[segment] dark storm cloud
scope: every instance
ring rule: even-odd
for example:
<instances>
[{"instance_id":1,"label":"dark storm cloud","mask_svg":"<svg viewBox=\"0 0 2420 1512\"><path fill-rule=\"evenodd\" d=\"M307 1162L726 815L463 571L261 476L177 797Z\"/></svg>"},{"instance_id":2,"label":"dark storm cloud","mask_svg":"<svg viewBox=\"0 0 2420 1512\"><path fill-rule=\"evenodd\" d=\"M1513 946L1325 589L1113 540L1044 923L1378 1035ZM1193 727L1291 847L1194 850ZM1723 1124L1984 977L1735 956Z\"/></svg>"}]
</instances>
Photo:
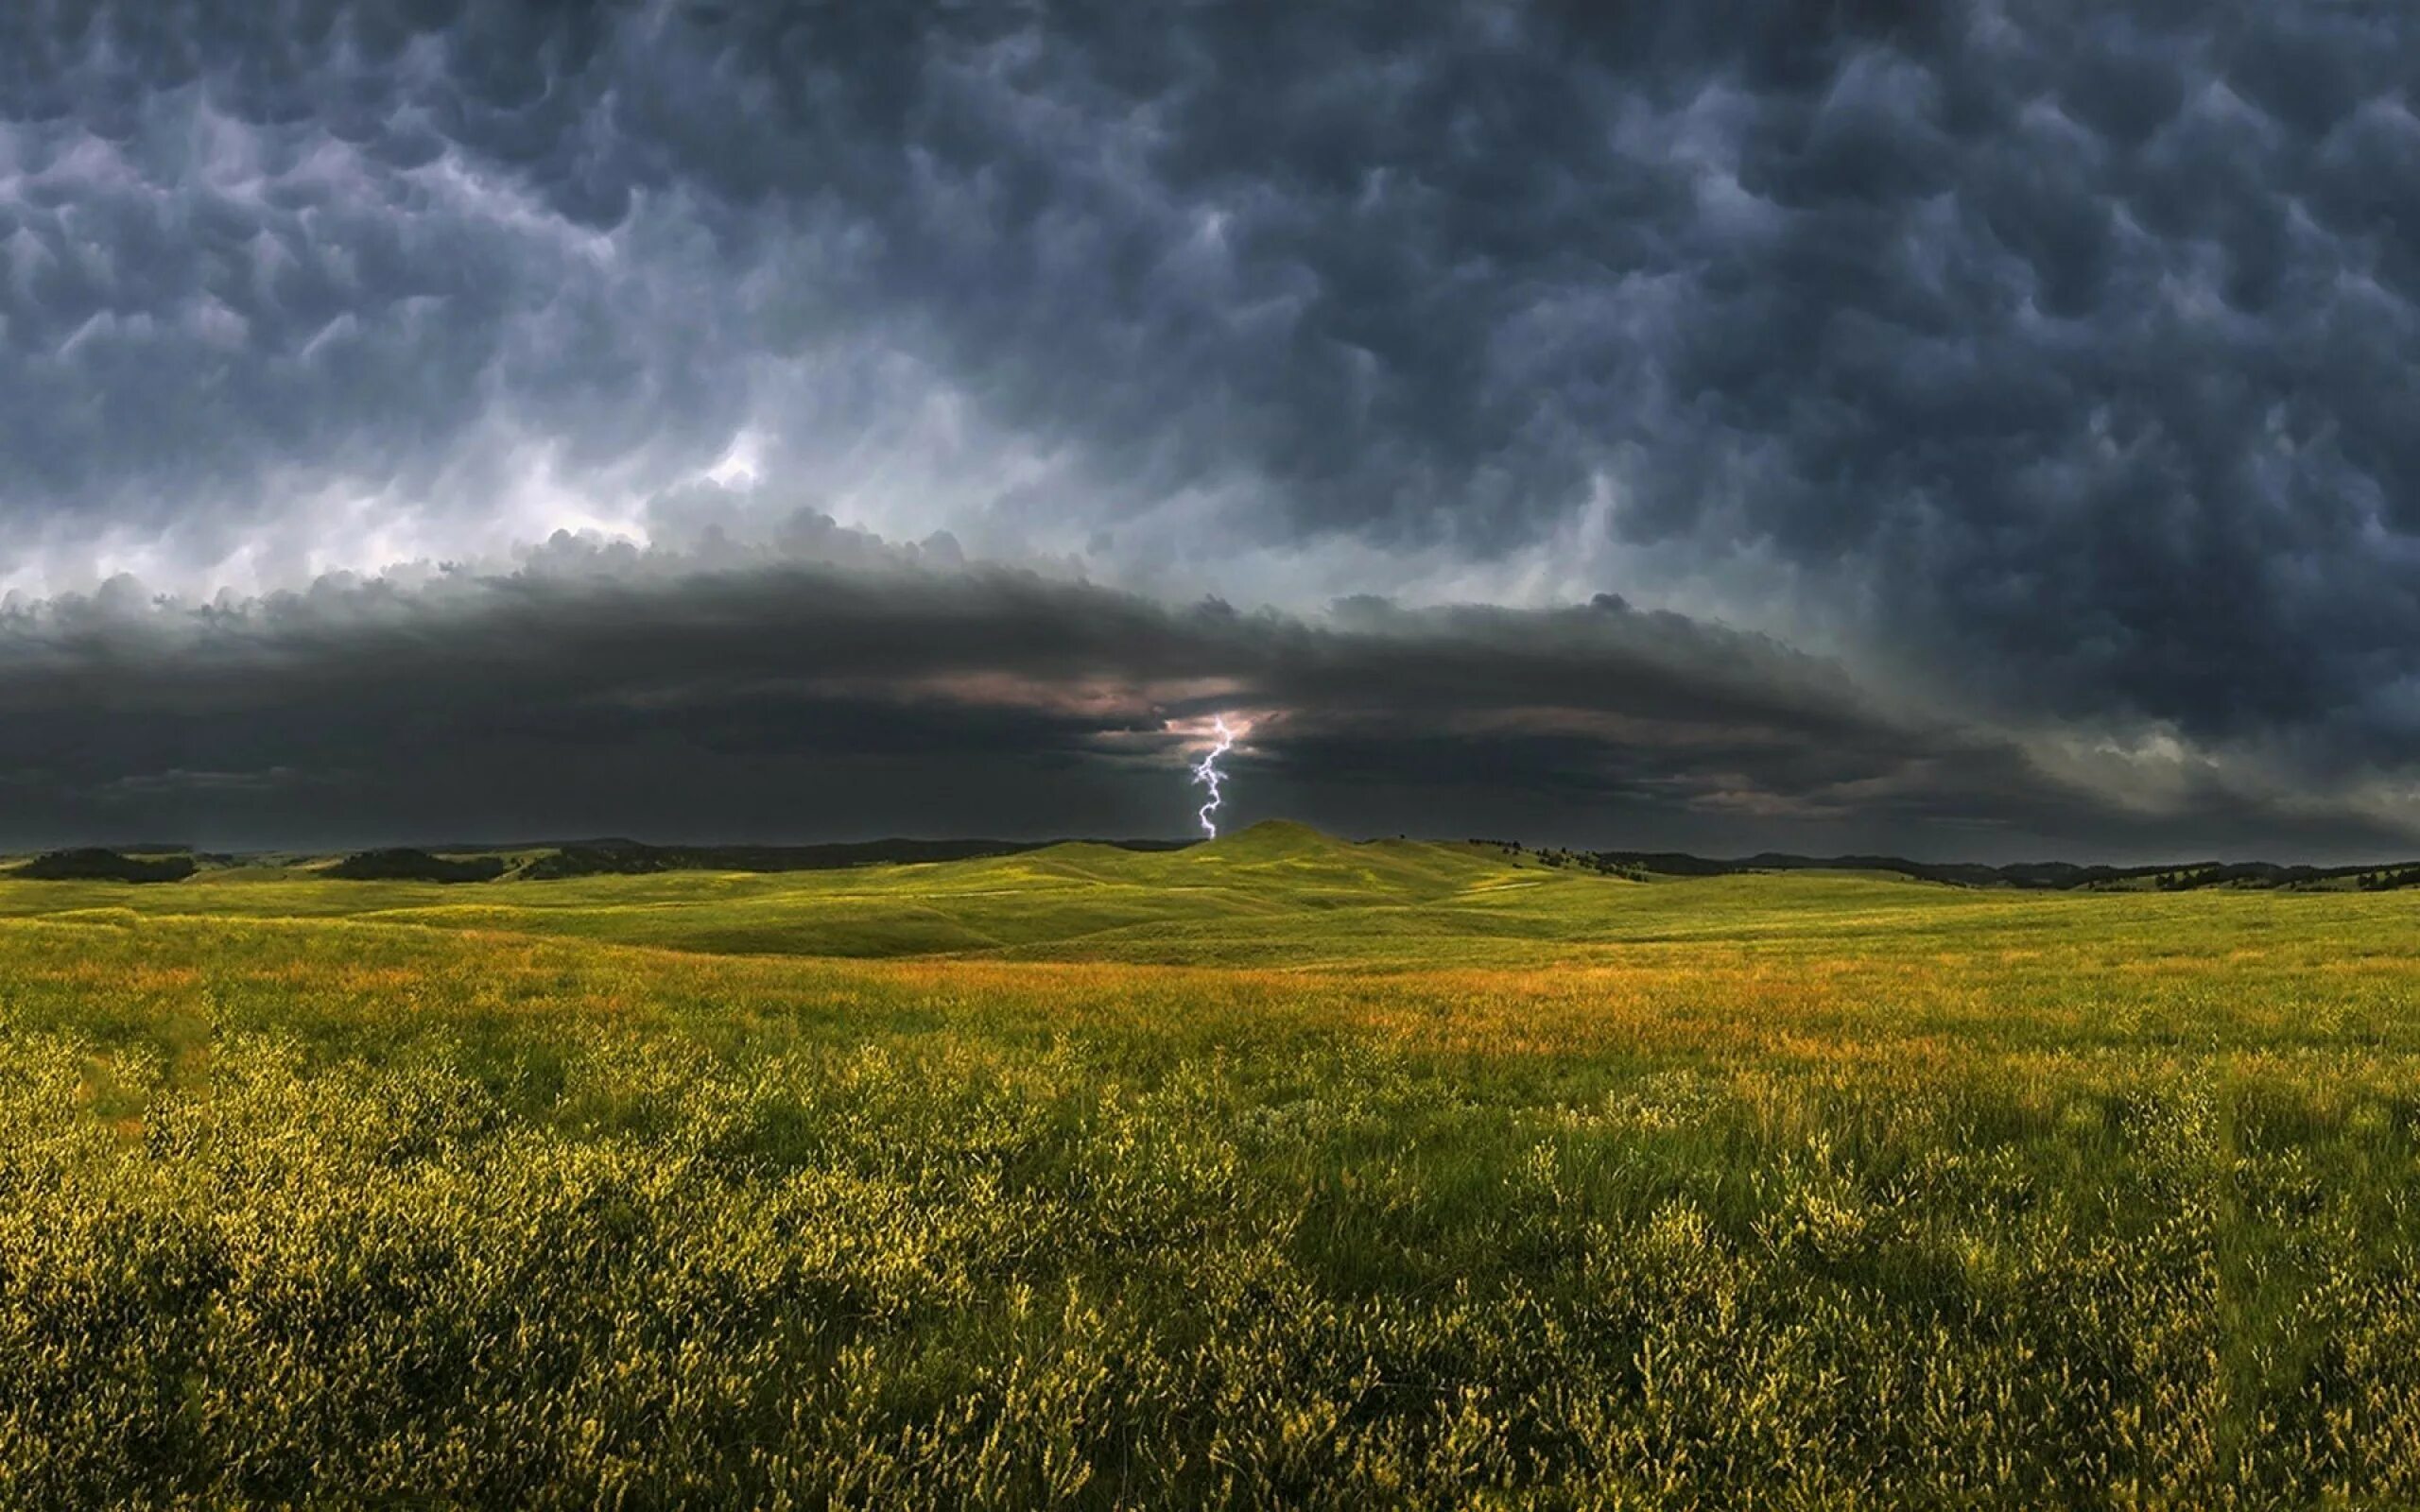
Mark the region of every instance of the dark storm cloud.
<instances>
[{"instance_id":1,"label":"dark storm cloud","mask_svg":"<svg viewBox=\"0 0 2420 1512\"><path fill-rule=\"evenodd\" d=\"M0 547L42 561L117 555L301 583L326 561L475 554L577 507L688 544L715 503L684 484L752 432L771 473L984 547L1089 552L1104 578L1154 581L1166 557L1246 603L1287 596L1266 563L1336 561L1379 593L1543 558L1548 583L1672 603L1754 625L1776 580L1843 646L1864 685L1945 710L1914 727L2064 729L2078 749L2181 749L2178 783L2221 749L2319 792L2411 780L2420 710L2420 38L2399 7L1849 5L1233 7L391 3L168 6L34 0L0 22ZM1724 681L1725 652L1625 661L1629 703L1570 702L1611 623L1651 640L1652 615L1477 610L1234 623L1117 598L1115 644L1156 677L1236 677L1295 713L1290 757L1365 781L1548 770L1616 799L1806 811L1971 802L1981 819L2028 780L1932 734L1914 742L1927 782L1872 785L1910 723L1784 674ZM475 620L489 693L389 695L413 720L473 722L544 707L655 741L640 704L563 694L602 659L622 687L740 685L772 641L814 638L818 671L895 721L925 634L977 626L1034 679L1089 675L1066 618L980 573L901 608L819 588L845 610L803 627L731 561L717 607L684 591L677 633L614 635L528 587L344 598L357 675L268 634L291 605L108 652L164 697L200 696L159 668L378 684ZM1515 690L1557 710L1776 732L1729 752L1742 781L1699 791L1571 755L1605 734L1511 713ZM727 700L682 738L785 749L788 735ZM1069 749L1047 726L998 745Z\"/></svg>"},{"instance_id":2,"label":"dark storm cloud","mask_svg":"<svg viewBox=\"0 0 2420 1512\"><path fill-rule=\"evenodd\" d=\"M677 143L710 121L729 149L681 161L723 201L833 205L881 251L841 274L869 310L916 312L946 369L1020 431L1072 435L1097 468L1143 498L1239 478L1267 490L1266 532L1449 545L1478 558L1530 542L1607 482L1627 537L1689 540L1712 558L1754 543L1827 578L1912 667L2058 715L2140 714L2221 739L2284 723L2331 730L2365 758L2411 737L2420 454L2411 437L2420 153L2410 22L2367 9L1855 7L1817 25L1802 7L1711 7L1576 11L1487 7L1194 12L1181 24L1130 8L1051 9L1013 26L992 13L754 9L686 14L663 93L634 95L620 122L633 139ZM720 116L713 101L760 98L771 116ZM801 282L834 271L820 247Z\"/></svg>"},{"instance_id":3,"label":"dark storm cloud","mask_svg":"<svg viewBox=\"0 0 2420 1512\"><path fill-rule=\"evenodd\" d=\"M439 573L417 582L328 579L305 593L187 608L118 585L0 614L0 840L31 845L96 834L315 844L645 830L660 837L773 837L903 832L1178 833L1188 816L1182 733L1217 711L1253 722L1237 764L1239 813L1288 813L1351 829L1547 833L1588 838L1859 833L1933 850L2004 850L2090 825L2098 847L2203 824L2224 803L2273 839L2285 816L2215 782L2169 794L2154 814L2047 770L2010 735L1946 726L1881 707L1835 668L1755 637L1606 599L1583 608L1409 610L1361 600L1309 618L1206 602L1185 607L1028 572L930 566L930 552L856 540L851 567L821 560L713 569L685 555L556 544L538 565L508 577ZM2335 814L2336 832L2377 839L2352 816Z\"/></svg>"}]
</instances>

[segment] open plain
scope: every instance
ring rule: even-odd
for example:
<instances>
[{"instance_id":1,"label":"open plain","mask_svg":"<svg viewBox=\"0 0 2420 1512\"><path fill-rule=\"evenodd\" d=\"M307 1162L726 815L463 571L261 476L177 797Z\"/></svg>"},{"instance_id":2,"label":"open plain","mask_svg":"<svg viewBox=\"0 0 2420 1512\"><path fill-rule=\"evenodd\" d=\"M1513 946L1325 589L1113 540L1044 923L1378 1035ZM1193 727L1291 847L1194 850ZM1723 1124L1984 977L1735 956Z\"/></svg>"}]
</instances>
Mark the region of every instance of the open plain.
<instances>
[{"instance_id":1,"label":"open plain","mask_svg":"<svg viewBox=\"0 0 2420 1512\"><path fill-rule=\"evenodd\" d=\"M1267 824L1207 846L1155 854L1078 845L992 859L779 875L705 873L454 885L337 881L305 868L229 868L166 885L0 880L0 1504L691 1505L2411 1505L2420 1487L2420 892L2020 893L1822 872L1644 883L1554 868L1490 846L1345 841Z\"/></svg>"}]
</instances>

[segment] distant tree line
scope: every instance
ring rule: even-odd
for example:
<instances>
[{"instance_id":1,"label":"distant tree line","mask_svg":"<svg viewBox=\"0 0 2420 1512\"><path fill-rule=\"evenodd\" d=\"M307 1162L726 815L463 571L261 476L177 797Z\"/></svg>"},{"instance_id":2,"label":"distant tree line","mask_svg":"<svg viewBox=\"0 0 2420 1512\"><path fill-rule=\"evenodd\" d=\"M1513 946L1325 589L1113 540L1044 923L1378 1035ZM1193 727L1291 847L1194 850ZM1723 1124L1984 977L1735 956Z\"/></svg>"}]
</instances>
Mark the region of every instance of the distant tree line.
<instances>
[{"instance_id":1,"label":"distant tree line","mask_svg":"<svg viewBox=\"0 0 2420 1512\"><path fill-rule=\"evenodd\" d=\"M36 880L107 881L129 883L176 883L195 874L201 867L191 853L135 854L101 848L80 848L45 852L16 868L16 876Z\"/></svg>"},{"instance_id":2,"label":"distant tree line","mask_svg":"<svg viewBox=\"0 0 2420 1512\"><path fill-rule=\"evenodd\" d=\"M1928 863L1880 855L1806 856L1771 851L1738 859L1711 859L1677 852L1540 850L1536 853L1550 865L1579 865L1626 875L1709 876L1812 869L1878 871L1951 885L2044 890L2140 890L2181 891L2218 887L2279 890L2388 890L2420 885L2420 862L2325 868L2260 862L2232 863L2209 862L2133 867L2045 862L1994 866L1971 863Z\"/></svg>"},{"instance_id":3,"label":"distant tree line","mask_svg":"<svg viewBox=\"0 0 2420 1512\"><path fill-rule=\"evenodd\" d=\"M504 857L496 855L447 856L411 848L388 848L351 854L328 868L329 875L349 880L386 880L462 883L493 881L503 877L512 865Z\"/></svg>"},{"instance_id":4,"label":"distant tree line","mask_svg":"<svg viewBox=\"0 0 2420 1512\"><path fill-rule=\"evenodd\" d=\"M1534 854L1541 863L1551 868L1583 869L1636 881L1647 881L1651 873L1647 868L1611 853L1562 848L1543 848L1531 852L1521 841L1473 837L1467 841L1473 846L1493 848L1509 856Z\"/></svg>"},{"instance_id":5,"label":"distant tree line","mask_svg":"<svg viewBox=\"0 0 2420 1512\"><path fill-rule=\"evenodd\" d=\"M2048 862L1999 865L1920 862L1893 856L1859 854L1816 857L1772 851L1726 860L1673 851L1595 850L1573 848L1531 848L1518 840L1474 836L1467 843L1512 856L1533 856L1547 866L1641 880L1653 876L1696 877L1812 869L1879 871L1949 885L2051 890L2139 890L2182 891L2214 887L2288 890L2389 890L2420 885L2420 862L2324 868L2259 862L2235 863L2206 862L2130 867Z\"/></svg>"}]
</instances>

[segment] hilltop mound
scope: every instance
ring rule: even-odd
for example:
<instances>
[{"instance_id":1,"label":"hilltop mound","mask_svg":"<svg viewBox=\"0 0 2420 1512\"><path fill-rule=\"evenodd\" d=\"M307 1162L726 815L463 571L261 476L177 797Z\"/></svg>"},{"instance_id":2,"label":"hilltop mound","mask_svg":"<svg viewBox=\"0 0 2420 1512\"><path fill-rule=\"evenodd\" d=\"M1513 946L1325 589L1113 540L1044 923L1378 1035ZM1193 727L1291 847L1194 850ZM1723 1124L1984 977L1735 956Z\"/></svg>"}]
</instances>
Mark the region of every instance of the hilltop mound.
<instances>
[{"instance_id":1,"label":"hilltop mound","mask_svg":"<svg viewBox=\"0 0 2420 1512\"><path fill-rule=\"evenodd\" d=\"M1353 844L1297 821L1276 818L1261 820L1244 829L1192 848L1190 853L1197 857L1214 855L1236 860L1281 860L1330 855L1350 849Z\"/></svg>"},{"instance_id":2,"label":"hilltop mound","mask_svg":"<svg viewBox=\"0 0 2420 1512\"><path fill-rule=\"evenodd\" d=\"M1392 839L1352 842L1291 820L1267 820L1210 842L1157 858L1142 880L1184 885L1237 887L1253 896L1284 896L1305 905L1325 908L1388 897L1407 902L1458 892L1512 872L1505 859L1456 844Z\"/></svg>"}]
</instances>

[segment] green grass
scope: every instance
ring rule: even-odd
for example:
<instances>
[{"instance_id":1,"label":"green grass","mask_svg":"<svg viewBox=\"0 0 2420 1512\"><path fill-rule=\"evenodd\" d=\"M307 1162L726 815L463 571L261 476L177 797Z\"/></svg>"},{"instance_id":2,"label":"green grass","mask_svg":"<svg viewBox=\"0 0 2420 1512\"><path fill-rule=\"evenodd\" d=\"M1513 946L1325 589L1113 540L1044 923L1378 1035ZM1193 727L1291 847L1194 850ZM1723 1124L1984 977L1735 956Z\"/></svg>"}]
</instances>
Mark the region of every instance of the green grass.
<instances>
[{"instance_id":1,"label":"green grass","mask_svg":"<svg viewBox=\"0 0 2420 1512\"><path fill-rule=\"evenodd\" d=\"M1481 848L1340 843L1277 827L1184 852L1060 851L863 871L412 886L225 870L170 885L0 883L0 1505L1780 1505L2411 1506L2420 1494L2420 893L2017 894L1809 874L1637 884L1542 868Z\"/></svg>"}]
</instances>

